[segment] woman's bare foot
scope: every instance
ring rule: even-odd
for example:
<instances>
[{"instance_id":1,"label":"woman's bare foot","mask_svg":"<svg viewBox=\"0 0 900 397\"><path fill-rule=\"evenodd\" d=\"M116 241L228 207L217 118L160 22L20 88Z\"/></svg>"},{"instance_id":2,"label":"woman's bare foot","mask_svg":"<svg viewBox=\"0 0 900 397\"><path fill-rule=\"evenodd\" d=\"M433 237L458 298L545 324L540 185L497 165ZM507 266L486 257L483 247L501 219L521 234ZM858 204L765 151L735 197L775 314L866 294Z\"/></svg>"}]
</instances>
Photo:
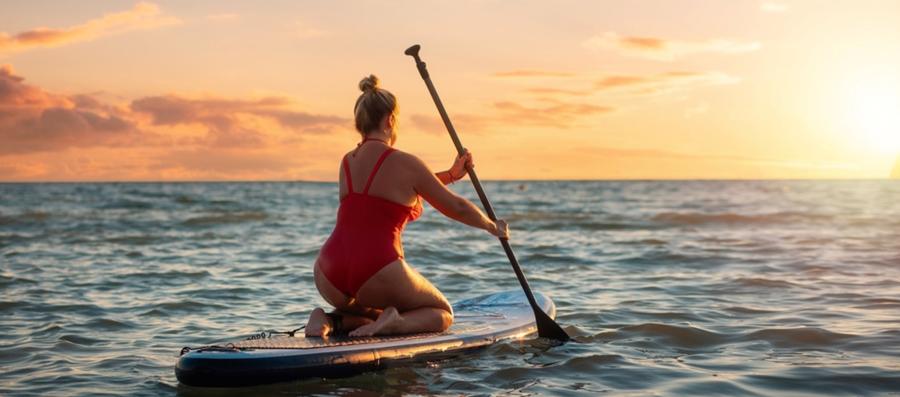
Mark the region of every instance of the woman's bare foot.
<instances>
[{"instance_id":1,"label":"woman's bare foot","mask_svg":"<svg viewBox=\"0 0 900 397\"><path fill-rule=\"evenodd\" d=\"M403 320L396 308L392 307L388 307L380 314L376 321L359 327L349 333L350 336L366 336L390 334L397 328L397 324Z\"/></svg>"},{"instance_id":2,"label":"woman's bare foot","mask_svg":"<svg viewBox=\"0 0 900 397\"><path fill-rule=\"evenodd\" d=\"M316 308L311 313L309 317L308 322L305 328L305 336L310 337L323 337L328 335L332 330L332 325L330 320L322 308Z\"/></svg>"}]
</instances>

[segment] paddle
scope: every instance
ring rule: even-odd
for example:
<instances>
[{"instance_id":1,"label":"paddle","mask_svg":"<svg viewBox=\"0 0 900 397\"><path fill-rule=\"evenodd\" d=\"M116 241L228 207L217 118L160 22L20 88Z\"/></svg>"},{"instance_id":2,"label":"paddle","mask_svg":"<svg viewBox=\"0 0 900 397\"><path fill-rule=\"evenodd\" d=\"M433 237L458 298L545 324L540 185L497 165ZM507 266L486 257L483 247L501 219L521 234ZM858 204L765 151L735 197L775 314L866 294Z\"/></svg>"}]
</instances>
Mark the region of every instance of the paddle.
<instances>
[{"instance_id":1,"label":"paddle","mask_svg":"<svg viewBox=\"0 0 900 397\"><path fill-rule=\"evenodd\" d=\"M499 238L501 243L531 306L534 312L539 336L564 342L570 340L568 334L551 318L539 307L507 239ZM434 101L457 150L460 155L464 153L464 149L430 78L425 64L419 56L420 45L416 44L406 50L405 54L411 56L415 59L416 65ZM467 166L468 174L484 207L487 214L491 220L496 221L496 217L492 207L473 169Z\"/></svg>"}]
</instances>

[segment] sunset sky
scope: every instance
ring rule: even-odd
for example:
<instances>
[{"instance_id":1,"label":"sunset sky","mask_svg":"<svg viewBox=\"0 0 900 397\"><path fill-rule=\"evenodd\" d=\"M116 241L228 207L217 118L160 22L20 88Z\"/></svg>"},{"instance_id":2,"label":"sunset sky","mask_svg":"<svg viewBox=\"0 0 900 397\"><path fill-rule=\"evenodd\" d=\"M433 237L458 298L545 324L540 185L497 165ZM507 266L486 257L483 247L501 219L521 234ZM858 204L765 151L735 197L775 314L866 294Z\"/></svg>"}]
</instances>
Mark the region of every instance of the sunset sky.
<instances>
[{"instance_id":1,"label":"sunset sky","mask_svg":"<svg viewBox=\"0 0 900 397\"><path fill-rule=\"evenodd\" d=\"M900 158L900 0L571 1L245 1L48 1L0 2L0 181L337 180L339 158L359 140L351 120L359 79L373 72L401 101L398 148L417 154L437 170L450 166L455 152L415 66L402 50L416 43L464 144L472 150L482 179L888 178Z\"/></svg>"}]
</instances>

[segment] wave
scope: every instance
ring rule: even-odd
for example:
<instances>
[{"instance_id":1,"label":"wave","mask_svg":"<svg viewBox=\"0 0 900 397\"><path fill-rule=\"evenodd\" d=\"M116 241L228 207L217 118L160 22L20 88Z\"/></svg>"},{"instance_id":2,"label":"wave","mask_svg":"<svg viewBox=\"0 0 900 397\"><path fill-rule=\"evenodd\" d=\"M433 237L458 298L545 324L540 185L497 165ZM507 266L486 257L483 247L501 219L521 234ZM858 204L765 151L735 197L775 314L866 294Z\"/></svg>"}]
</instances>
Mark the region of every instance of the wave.
<instances>
[{"instance_id":1,"label":"wave","mask_svg":"<svg viewBox=\"0 0 900 397\"><path fill-rule=\"evenodd\" d=\"M510 223L520 221L560 220L581 221L585 221L590 220L592 216L590 214L578 213L555 212L551 211L530 211L528 212L515 212L508 215L504 218Z\"/></svg>"},{"instance_id":2,"label":"wave","mask_svg":"<svg viewBox=\"0 0 900 397\"><path fill-rule=\"evenodd\" d=\"M870 299L866 299L862 305L854 306L854 308L868 310L898 309L900 309L900 299L880 298L874 298Z\"/></svg>"},{"instance_id":3,"label":"wave","mask_svg":"<svg viewBox=\"0 0 900 397\"><path fill-rule=\"evenodd\" d=\"M37 281L28 278L11 276L4 275L0 275L0 287L4 287L10 285L37 284Z\"/></svg>"},{"instance_id":4,"label":"wave","mask_svg":"<svg viewBox=\"0 0 900 397\"><path fill-rule=\"evenodd\" d=\"M209 302L204 302L188 299L184 300L157 303L140 306L134 309L150 309L145 312L141 312L141 316L157 316L164 317L178 313L196 315L211 310L220 310L227 309L228 306L221 304Z\"/></svg>"},{"instance_id":5,"label":"wave","mask_svg":"<svg viewBox=\"0 0 900 397\"><path fill-rule=\"evenodd\" d=\"M148 245L153 244L158 242L163 239L159 236L145 235L125 235L127 236L113 237L109 238L105 240L106 242L125 245Z\"/></svg>"},{"instance_id":6,"label":"wave","mask_svg":"<svg viewBox=\"0 0 900 397\"><path fill-rule=\"evenodd\" d=\"M108 203L99 206L100 209L134 209L136 210L151 209L155 206L152 202L132 200L126 200L121 200Z\"/></svg>"},{"instance_id":7,"label":"wave","mask_svg":"<svg viewBox=\"0 0 900 397\"><path fill-rule=\"evenodd\" d=\"M0 310L4 311L4 312L8 313L15 309L24 307L28 306L28 303L21 301L0 301Z\"/></svg>"},{"instance_id":8,"label":"wave","mask_svg":"<svg viewBox=\"0 0 900 397\"><path fill-rule=\"evenodd\" d=\"M268 214L260 211L249 211L248 212L222 213L191 218L183 222L184 225L191 226L208 226L220 224L226 224L250 222L262 221L268 219Z\"/></svg>"},{"instance_id":9,"label":"wave","mask_svg":"<svg viewBox=\"0 0 900 397\"><path fill-rule=\"evenodd\" d=\"M200 279L210 277L211 273L205 270L200 270L198 271L174 271L152 272L139 272L124 274L118 278L124 280L130 279L146 280L167 280L183 278L192 279Z\"/></svg>"},{"instance_id":10,"label":"wave","mask_svg":"<svg viewBox=\"0 0 900 397\"><path fill-rule=\"evenodd\" d=\"M69 334L59 336L59 340L71 343L76 345L87 346L91 346L103 342L100 340L87 337L79 335Z\"/></svg>"},{"instance_id":11,"label":"wave","mask_svg":"<svg viewBox=\"0 0 900 397\"><path fill-rule=\"evenodd\" d=\"M728 344L755 341L764 341L775 347L782 348L833 348L858 339L859 335L840 333L817 327L787 328L769 328L755 331L745 334L722 334L692 326L682 326L658 323L646 323L644 324L625 326L613 331L606 331L592 335L576 336L575 341L583 343L606 343L632 340L644 344L649 338L668 347L695 348L711 347Z\"/></svg>"},{"instance_id":12,"label":"wave","mask_svg":"<svg viewBox=\"0 0 900 397\"><path fill-rule=\"evenodd\" d=\"M217 300L217 301L238 300L249 297L255 293L262 293L268 290L263 288L232 287L234 288L219 288L215 289L205 288L200 288L181 291L176 295L194 298Z\"/></svg>"},{"instance_id":13,"label":"wave","mask_svg":"<svg viewBox=\"0 0 900 397\"><path fill-rule=\"evenodd\" d=\"M620 222L585 222L581 223L551 222L553 223L541 224L540 226L540 230L547 231L567 231L575 229L581 229L589 231L615 231L638 230L651 229L651 225ZM510 227L518 227L517 225L513 225Z\"/></svg>"},{"instance_id":14,"label":"wave","mask_svg":"<svg viewBox=\"0 0 900 397\"><path fill-rule=\"evenodd\" d=\"M198 200L190 196L186 195L177 195L174 199L173 201L179 204L194 204L198 203Z\"/></svg>"},{"instance_id":15,"label":"wave","mask_svg":"<svg viewBox=\"0 0 900 397\"><path fill-rule=\"evenodd\" d=\"M782 280L778 280L757 277L753 278L739 278L734 280L735 283L745 287L780 288L806 288L802 285Z\"/></svg>"},{"instance_id":16,"label":"wave","mask_svg":"<svg viewBox=\"0 0 900 397\"><path fill-rule=\"evenodd\" d=\"M764 314L777 313L777 310L770 310L758 308L754 308L742 306L732 306L724 309L724 310L735 313L742 314L752 315L759 314Z\"/></svg>"},{"instance_id":17,"label":"wave","mask_svg":"<svg viewBox=\"0 0 900 397\"><path fill-rule=\"evenodd\" d=\"M753 341L760 340L765 341L776 347L789 347L789 348L818 346L825 347L832 346L857 337L857 335L837 333L820 328L807 327L805 328L777 329L766 329L753 332L741 338L742 341Z\"/></svg>"},{"instance_id":18,"label":"wave","mask_svg":"<svg viewBox=\"0 0 900 397\"><path fill-rule=\"evenodd\" d=\"M122 321L118 321L113 319L107 318L97 318L92 320L82 325L86 328L91 330L116 331L134 327L133 325Z\"/></svg>"},{"instance_id":19,"label":"wave","mask_svg":"<svg viewBox=\"0 0 900 397\"><path fill-rule=\"evenodd\" d=\"M708 346L717 345L726 341L726 337L717 333L694 327L688 326L679 326L656 323L648 323L640 325L628 326L618 330L625 335L636 335L654 337L663 339L667 345L690 348L706 347Z\"/></svg>"},{"instance_id":20,"label":"wave","mask_svg":"<svg viewBox=\"0 0 900 397\"><path fill-rule=\"evenodd\" d=\"M0 213L0 226L25 224L34 223L42 223L51 218L52 214L47 212L39 211L30 211L15 215L8 216Z\"/></svg>"},{"instance_id":21,"label":"wave","mask_svg":"<svg viewBox=\"0 0 900 397\"><path fill-rule=\"evenodd\" d=\"M741 380L751 386L765 388L775 391L775 394L806 395L849 395L860 396L883 392L893 395L900 387L900 378L895 372L875 367L832 367L798 366L779 374L748 374Z\"/></svg>"},{"instance_id":22,"label":"wave","mask_svg":"<svg viewBox=\"0 0 900 397\"><path fill-rule=\"evenodd\" d=\"M810 221L819 221L830 220L832 217L824 215L795 212L781 212L766 214L747 215L727 212L727 213L674 212L662 212L651 217L651 221L676 225L695 225L718 224L764 224L787 223Z\"/></svg>"}]
</instances>

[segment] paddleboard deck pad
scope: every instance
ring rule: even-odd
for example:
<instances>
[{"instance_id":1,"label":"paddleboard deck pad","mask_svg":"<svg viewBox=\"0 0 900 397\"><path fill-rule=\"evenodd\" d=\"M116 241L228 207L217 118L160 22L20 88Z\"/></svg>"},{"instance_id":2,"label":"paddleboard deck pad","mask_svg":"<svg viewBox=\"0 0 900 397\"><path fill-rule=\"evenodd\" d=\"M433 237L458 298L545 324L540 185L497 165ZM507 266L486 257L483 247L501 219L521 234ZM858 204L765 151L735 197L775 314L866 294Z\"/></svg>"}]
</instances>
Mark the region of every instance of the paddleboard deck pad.
<instances>
[{"instance_id":1,"label":"paddleboard deck pad","mask_svg":"<svg viewBox=\"0 0 900 397\"><path fill-rule=\"evenodd\" d=\"M246 386L316 377L337 377L348 376L412 359L436 359L453 356L465 351L490 345L497 342L524 338L537 330L533 312L523 292L519 290L485 295L459 302L454 307L454 323L446 332L405 335L366 337L332 336L323 338L302 336L300 331L295 336L279 335L265 338L241 340L236 342L194 349L184 348L175 368L176 377L181 383L192 386L218 387ZM555 305L546 295L534 293L537 303L551 318L555 318Z\"/></svg>"}]
</instances>

